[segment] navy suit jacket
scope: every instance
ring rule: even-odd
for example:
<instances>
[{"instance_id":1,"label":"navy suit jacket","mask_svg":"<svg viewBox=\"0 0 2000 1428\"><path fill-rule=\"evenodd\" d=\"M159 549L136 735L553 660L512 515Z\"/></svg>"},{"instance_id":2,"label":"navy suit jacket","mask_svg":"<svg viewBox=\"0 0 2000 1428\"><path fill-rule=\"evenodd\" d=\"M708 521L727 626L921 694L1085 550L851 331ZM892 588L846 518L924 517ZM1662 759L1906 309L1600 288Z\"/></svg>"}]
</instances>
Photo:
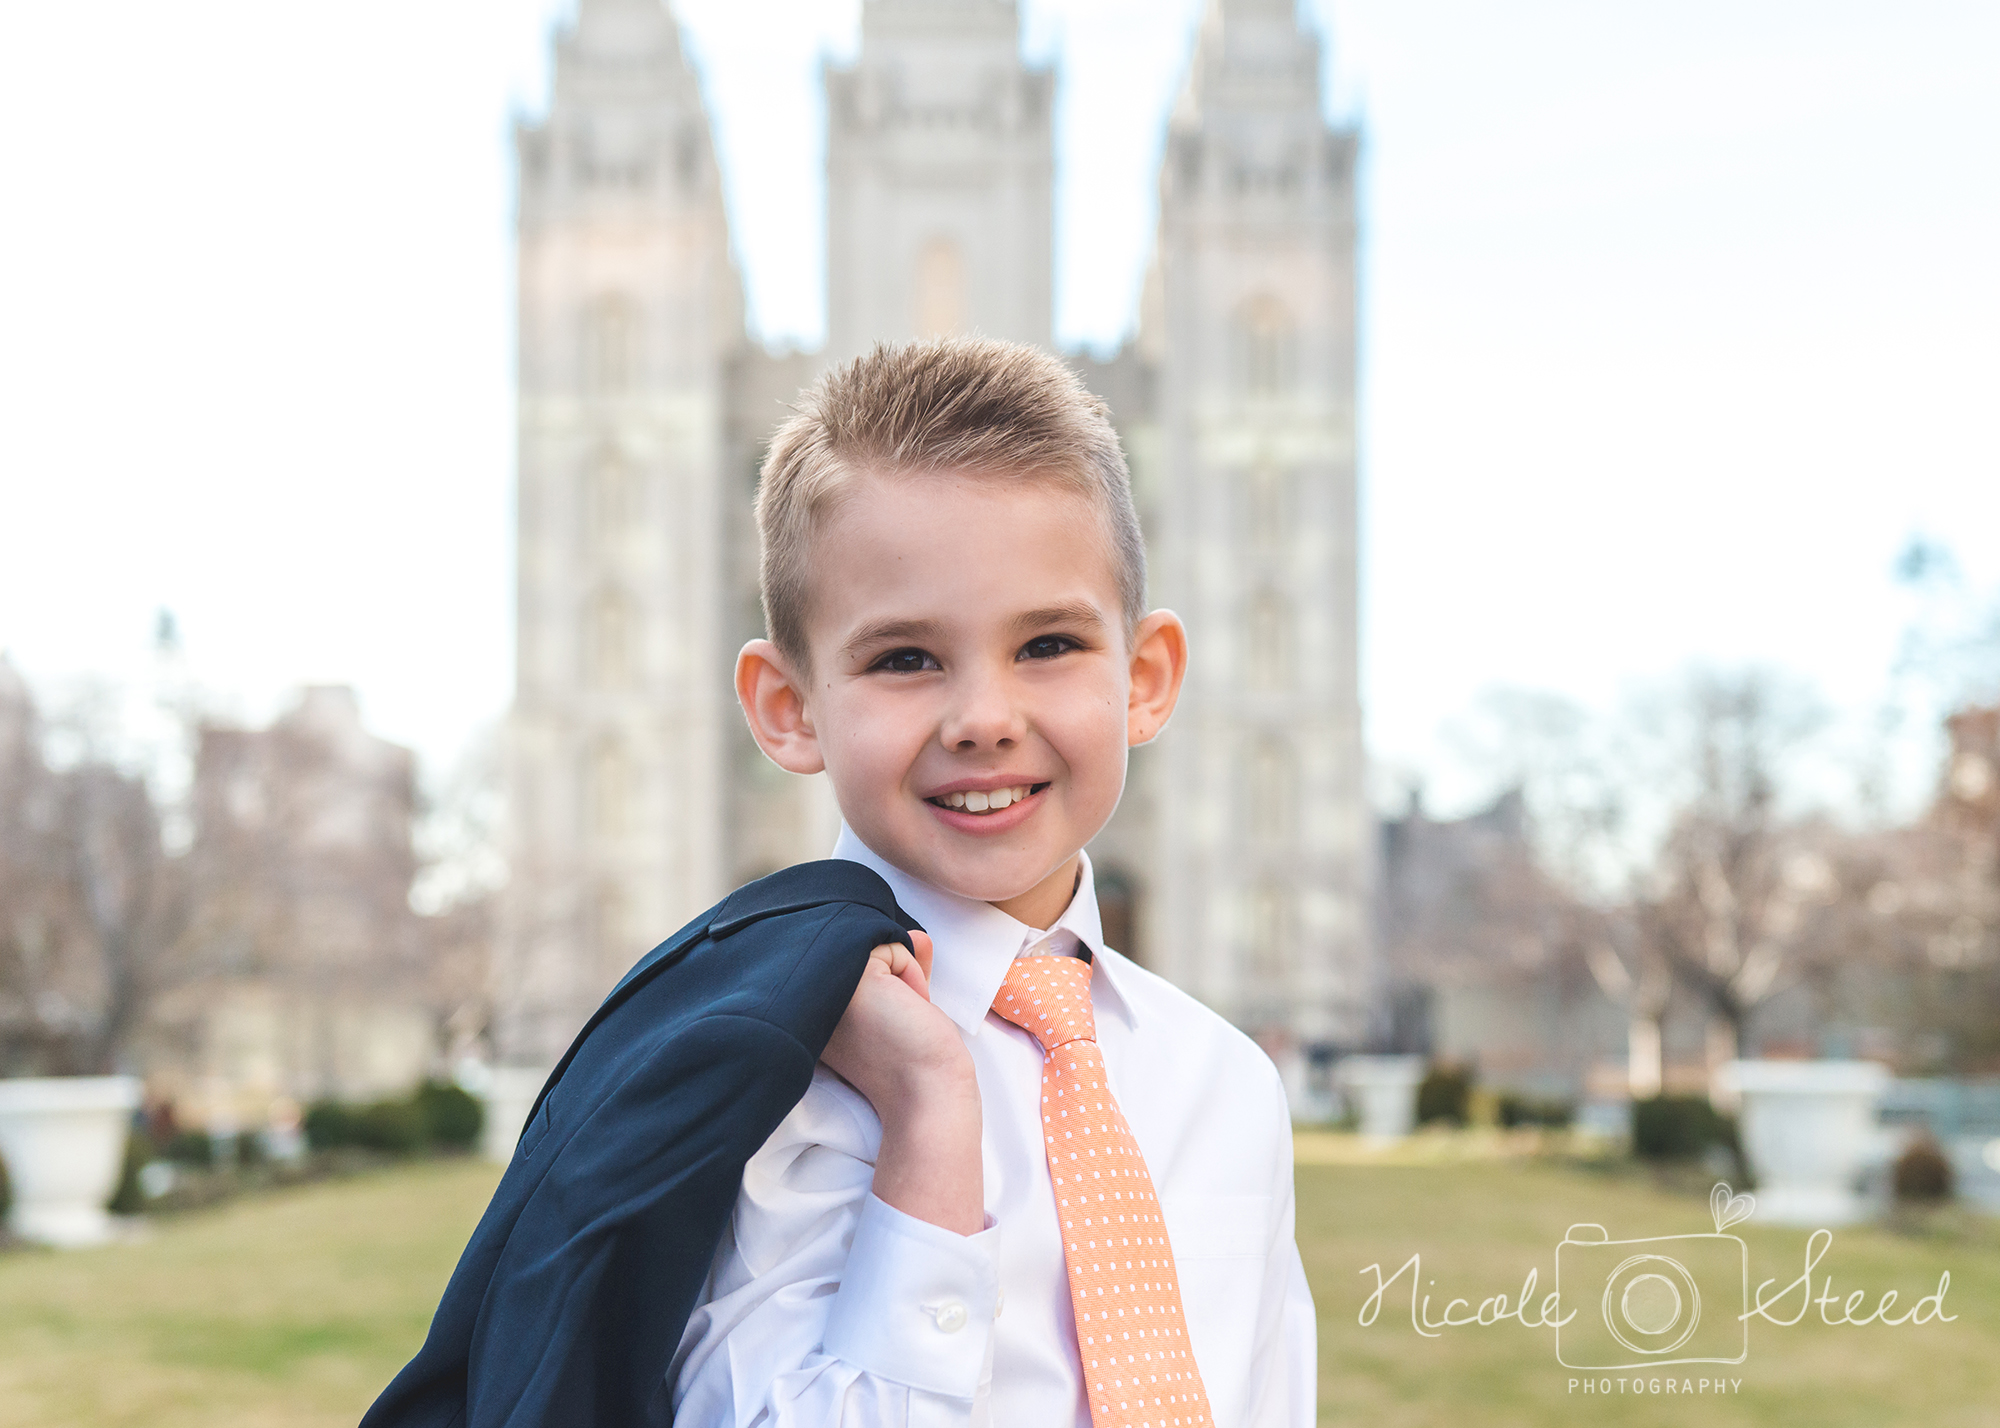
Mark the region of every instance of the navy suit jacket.
<instances>
[{"instance_id":1,"label":"navy suit jacket","mask_svg":"<svg viewBox=\"0 0 2000 1428\"><path fill-rule=\"evenodd\" d=\"M592 1016L540 1093L512 1160L445 1290L425 1344L371 1408L361 1428L622 1428L671 1424L673 1414L666 1374L739 1190L744 1165L801 1097L874 947L893 940L908 945L914 924L876 872L850 861L801 864L745 886L641 959Z\"/></svg>"}]
</instances>

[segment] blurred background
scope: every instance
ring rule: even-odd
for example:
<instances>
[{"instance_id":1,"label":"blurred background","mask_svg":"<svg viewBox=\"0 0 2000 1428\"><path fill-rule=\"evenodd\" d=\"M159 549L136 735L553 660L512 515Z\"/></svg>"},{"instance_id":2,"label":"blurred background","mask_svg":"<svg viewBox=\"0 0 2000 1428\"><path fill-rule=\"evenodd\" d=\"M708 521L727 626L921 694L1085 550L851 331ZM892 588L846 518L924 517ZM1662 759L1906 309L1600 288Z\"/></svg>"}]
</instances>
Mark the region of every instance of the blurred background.
<instances>
[{"instance_id":1,"label":"blurred background","mask_svg":"<svg viewBox=\"0 0 2000 1428\"><path fill-rule=\"evenodd\" d=\"M1378 1361L1352 1343L1352 1273L1377 1254L1331 1206L1382 1204L1381 1235L1441 1233L1504 1165L1530 1201L1607 1185L1658 1216L1720 1172L1805 1215L1872 1221L1888 1268L1915 1234L1995 1271L1963 1336L1992 1347L2000 1306L2000 767L2000 87L2000 16L1982 4L1394 5L1365 0L448 0L320 6L119 3L10 11L0 127L13 204L0 234L0 370L9 457L0 471L0 1151L17 1253L0 1258L0 1422L168 1422L227 1401L256 1422L350 1420L413 1346L469 1226L534 1089L595 1002L640 953L733 885L831 846L831 798L758 757L728 694L733 650L759 632L749 506L765 441L802 384L877 340L974 331L1055 348L1109 404L1131 460L1158 602L1188 619L1196 665L1175 727L1134 758L1125 804L1093 849L1110 941L1216 1007L1267 1047L1292 1092L1333 1410L1423 1416L1455 1405L1427 1364ZM1933 1382L1940 1421L1976 1422L1983 1382ZM1543 1422L1503 1365L1460 1376ZM150 1364L113 1393L76 1364ZM112 1249L52 1259L26 1246L110 1241ZM1780 1163L1799 1125L1818 1163Z\"/></svg>"}]
</instances>

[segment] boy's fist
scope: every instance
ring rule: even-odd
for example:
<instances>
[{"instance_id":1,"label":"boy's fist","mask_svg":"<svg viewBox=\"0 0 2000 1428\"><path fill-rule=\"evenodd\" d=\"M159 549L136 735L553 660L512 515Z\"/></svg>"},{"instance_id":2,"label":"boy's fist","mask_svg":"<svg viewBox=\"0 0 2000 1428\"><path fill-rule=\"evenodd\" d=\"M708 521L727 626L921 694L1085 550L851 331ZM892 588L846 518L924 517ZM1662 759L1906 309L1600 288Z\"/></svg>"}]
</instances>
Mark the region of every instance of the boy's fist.
<instances>
[{"instance_id":1,"label":"boy's fist","mask_svg":"<svg viewBox=\"0 0 2000 1428\"><path fill-rule=\"evenodd\" d=\"M952 1020L929 1002L928 986L933 947L927 933L912 932L913 950L893 941L874 948L849 1004L824 1053L824 1063L866 1095L884 1121L924 1103L935 1104L943 1095L956 1096L973 1084L971 1060Z\"/></svg>"},{"instance_id":2,"label":"boy's fist","mask_svg":"<svg viewBox=\"0 0 2000 1428\"><path fill-rule=\"evenodd\" d=\"M983 1229L980 1097L971 1057L951 1018L930 1003L928 990L933 948L927 933L912 932L913 950L894 942L874 948L847 1009L824 1052L823 1061L867 1097L882 1122L882 1138L875 1165L872 1190L884 1202L906 1214L967 1236Z\"/></svg>"}]
</instances>

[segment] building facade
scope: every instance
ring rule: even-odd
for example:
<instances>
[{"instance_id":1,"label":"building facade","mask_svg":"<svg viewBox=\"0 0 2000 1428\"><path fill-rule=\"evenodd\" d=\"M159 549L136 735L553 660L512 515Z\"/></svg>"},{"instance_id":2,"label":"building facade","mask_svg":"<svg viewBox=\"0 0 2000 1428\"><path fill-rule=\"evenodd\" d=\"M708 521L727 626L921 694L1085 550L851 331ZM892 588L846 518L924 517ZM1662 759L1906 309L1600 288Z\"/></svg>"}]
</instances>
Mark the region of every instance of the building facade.
<instances>
[{"instance_id":1,"label":"building facade","mask_svg":"<svg viewBox=\"0 0 2000 1428\"><path fill-rule=\"evenodd\" d=\"M324 1097L360 1102L400 1094L437 1068L449 1005L477 990L442 986L436 923L413 912L409 897L419 863L412 836L418 801L412 752L367 732L352 688L318 685L302 690L296 706L264 729L205 723L199 729L188 805L193 834L184 868L193 907L183 980L150 1008L142 1054L151 1093L173 1103L182 1122L217 1129L252 1128L291 1118L275 1109L281 1100L304 1104Z\"/></svg>"},{"instance_id":2,"label":"building facade","mask_svg":"<svg viewBox=\"0 0 2000 1428\"><path fill-rule=\"evenodd\" d=\"M760 633L751 506L759 461L785 404L825 366L882 341L970 331L1046 346L1053 340L1053 72L1023 62L1013 0L864 0L859 58L826 71L829 337L823 353L772 355L746 337L717 166L699 87L662 0L581 0L575 24L559 36L551 111L520 131L519 669L509 766L512 878L496 967L496 1050L506 1060L547 1064L635 957L739 881L826 851L838 820L822 781L787 776L760 758L733 706L729 673L739 644ZM1320 46L1287 0L1213 0L1170 128L1160 180L1160 235L1135 338L1109 360L1073 359L1111 407L1130 459L1152 557L1152 598L1187 619L1196 656L1179 714L1159 741L1135 754L1125 804L1094 847L1110 940L1254 1033L1287 1065L1308 1045L1366 1040L1379 998L1365 913L1369 860L1356 682L1354 136L1323 119Z\"/></svg>"}]
</instances>

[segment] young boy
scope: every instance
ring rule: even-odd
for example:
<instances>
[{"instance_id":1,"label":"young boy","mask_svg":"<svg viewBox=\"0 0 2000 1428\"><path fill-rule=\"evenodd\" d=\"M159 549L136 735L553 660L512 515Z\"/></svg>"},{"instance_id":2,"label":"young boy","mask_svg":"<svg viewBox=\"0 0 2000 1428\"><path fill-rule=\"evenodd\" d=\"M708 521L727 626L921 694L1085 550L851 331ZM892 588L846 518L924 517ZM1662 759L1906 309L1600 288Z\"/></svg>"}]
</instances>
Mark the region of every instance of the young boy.
<instances>
[{"instance_id":1,"label":"young boy","mask_svg":"<svg viewBox=\"0 0 2000 1428\"><path fill-rule=\"evenodd\" d=\"M1144 550L1123 457L1104 408L1056 358L987 340L945 340L879 349L822 379L779 433L763 470L757 508L768 633L740 653L736 688L759 747L787 771L829 774L845 823L833 855L875 868L930 937L877 949L804 1099L745 1168L741 1194L673 1366L676 1421L690 1426L939 1424L1306 1428L1316 1416L1314 1312L1295 1245L1289 1117L1276 1071L1254 1044L1201 1004L1104 945L1086 845L1115 810L1130 748L1158 736L1173 710L1187 658L1178 617L1144 608Z\"/></svg>"}]
</instances>

